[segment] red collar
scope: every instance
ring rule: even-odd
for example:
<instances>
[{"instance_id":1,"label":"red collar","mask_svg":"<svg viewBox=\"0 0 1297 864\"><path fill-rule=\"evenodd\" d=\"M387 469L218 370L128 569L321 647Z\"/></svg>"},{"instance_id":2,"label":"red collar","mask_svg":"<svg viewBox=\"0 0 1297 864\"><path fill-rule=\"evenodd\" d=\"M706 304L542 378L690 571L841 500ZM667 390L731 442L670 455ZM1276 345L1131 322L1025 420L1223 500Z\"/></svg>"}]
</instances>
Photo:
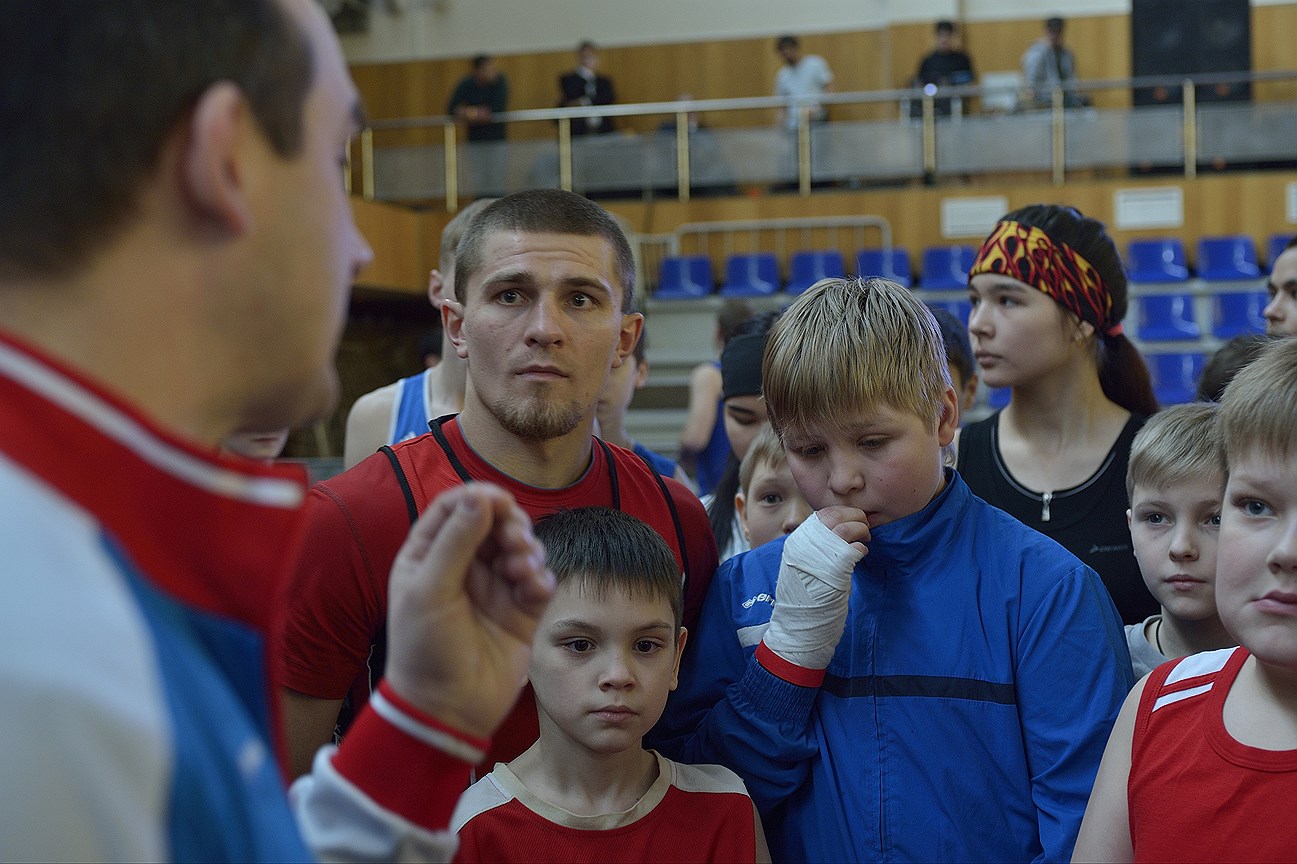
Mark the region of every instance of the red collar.
<instances>
[{"instance_id":1,"label":"red collar","mask_svg":"<svg viewBox=\"0 0 1297 864\"><path fill-rule=\"evenodd\" d=\"M302 528L299 516L306 486L305 472L297 466L270 466L209 452L166 431L101 386L31 346L0 332L0 456L9 458L94 516L154 586L188 605L234 619L267 633L286 565L296 556Z\"/></svg>"}]
</instances>

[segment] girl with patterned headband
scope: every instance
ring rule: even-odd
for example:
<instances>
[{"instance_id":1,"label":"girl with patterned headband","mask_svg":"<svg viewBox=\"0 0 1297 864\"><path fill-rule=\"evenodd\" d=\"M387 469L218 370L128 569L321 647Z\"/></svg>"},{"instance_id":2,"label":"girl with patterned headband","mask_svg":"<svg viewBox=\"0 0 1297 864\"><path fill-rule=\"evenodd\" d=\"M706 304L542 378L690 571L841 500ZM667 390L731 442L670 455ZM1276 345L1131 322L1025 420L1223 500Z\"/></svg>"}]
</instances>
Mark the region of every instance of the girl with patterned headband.
<instances>
[{"instance_id":1,"label":"girl with patterned headband","mask_svg":"<svg viewBox=\"0 0 1297 864\"><path fill-rule=\"evenodd\" d=\"M976 494L1058 541L1101 575L1126 623L1137 623L1158 609L1144 585L1132 549L1127 521L1126 468L1132 438L1157 405L1143 358L1121 330L1128 303L1125 268L1103 224L1062 205L1032 205L1003 216L982 245L970 273L969 294L973 307L968 330L987 385L1010 388L1010 404L989 418L964 427L959 438L958 470Z\"/></svg>"}]
</instances>

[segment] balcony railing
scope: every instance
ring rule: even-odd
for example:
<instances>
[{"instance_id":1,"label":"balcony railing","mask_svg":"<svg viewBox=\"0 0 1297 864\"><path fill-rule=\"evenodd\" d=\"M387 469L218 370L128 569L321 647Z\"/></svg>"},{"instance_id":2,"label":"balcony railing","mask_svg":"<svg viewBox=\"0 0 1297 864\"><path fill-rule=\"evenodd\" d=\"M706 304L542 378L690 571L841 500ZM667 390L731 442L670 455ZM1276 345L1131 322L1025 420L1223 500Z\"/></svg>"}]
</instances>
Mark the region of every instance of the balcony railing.
<instances>
[{"instance_id":1,"label":"balcony railing","mask_svg":"<svg viewBox=\"0 0 1297 864\"><path fill-rule=\"evenodd\" d=\"M592 194L690 199L691 195L737 192L741 187L782 187L808 195L817 184L861 185L1012 172L1042 172L1061 185L1071 171L1117 168L1195 176L1201 166L1297 163L1297 71L1079 81L1055 90L1048 106L1027 105L1022 94L986 85L828 94L815 100L853 118L809 123L804 100L764 97L510 111L495 118L516 132L504 141L468 143L453 118L444 116L375 121L360 138L360 191L364 197L385 200L443 200L452 212L461 198L501 194L534 186L552 186ZM571 119L591 116L662 120L662 132L572 136ZM768 118L789 109L798 115L794 130L777 123L743 126L755 114ZM1013 110L972 110L978 105L1005 104L1007 95ZM705 120L731 115L710 128ZM705 122L691 127L691 114ZM1243 95L1246 101L1216 101Z\"/></svg>"}]
</instances>

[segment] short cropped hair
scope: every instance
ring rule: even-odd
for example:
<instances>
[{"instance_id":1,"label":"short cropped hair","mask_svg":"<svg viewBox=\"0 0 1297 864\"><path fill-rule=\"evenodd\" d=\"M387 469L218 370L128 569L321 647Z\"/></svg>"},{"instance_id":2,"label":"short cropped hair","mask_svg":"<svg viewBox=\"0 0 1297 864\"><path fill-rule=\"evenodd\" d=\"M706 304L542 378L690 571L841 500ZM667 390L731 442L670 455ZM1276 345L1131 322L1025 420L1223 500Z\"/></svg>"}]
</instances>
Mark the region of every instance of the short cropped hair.
<instances>
[{"instance_id":1,"label":"short cropped hair","mask_svg":"<svg viewBox=\"0 0 1297 864\"><path fill-rule=\"evenodd\" d=\"M823 279L797 298L774 325L765 350L762 375L763 393L772 422L781 434L789 428L802 428L815 423L845 420L861 410L880 403L915 414L934 430L939 422L943 395L951 385L941 332L929 309L906 288L883 278L853 279Z\"/></svg>"},{"instance_id":2,"label":"short cropped hair","mask_svg":"<svg viewBox=\"0 0 1297 864\"><path fill-rule=\"evenodd\" d=\"M478 214L497 199L493 198L481 198L470 203L458 211L455 215L443 228L440 238L439 263L441 269L445 271L454 264L457 247L462 237Z\"/></svg>"},{"instance_id":3,"label":"short cropped hair","mask_svg":"<svg viewBox=\"0 0 1297 864\"><path fill-rule=\"evenodd\" d=\"M1045 20L1045 27L1047 31L1057 34L1063 32L1065 25L1064 18L1055 16Z\"/></svg>"},{"instance_id":4,"label":"short cropped hair","mask_svg":"<svg viewBox=\"0 0 1297 864\"><path fill-rule=\"evenodd\" d=\"M199 96L216 81L233 81L247 99L251 115L275 152L284 158L296 155L302 147L305 102L314 74L313 56L306 35L275 0L208 0L183 4L168 0L25 0L6 4L0 34L0 190L0 278L60 277L77 271L134 216L141 184L156 170L165 143L188 116Z\"/></svg>"},{"instance_id":5,"label":"short cropped hair","mask_svg":"<svg viewBox=\"0 0 1297 864\"><path fill-rule=\"evenodd\" d=\"M460 303L465 302L469 280L484 266L483 248L489 235L496 231L519 231L531 233L550 233L603 238L613 249L616 272L614 277L622 291L622 312L628 312L635 307L635 271L634 256L627 237L611 214L598 205L577 194L557 189L541 188L521 191L495 200L475 217L456 247L455 297Z\"/></svg>"},{"instance_id":6,"label":"short cropped hair","mask_svg":"<svg viewBox=\"0 0 1297 864\"><path fill-rule=\"evenodd\" d=\"M1219 421L1219 406L1211 401L1176 405L1164 409L1150 418L1133 439L1129 458L1126 485L1128 501L1132 498L1136 485L1158 489L1194 478L1215 474L1223 477L1225 468L1223 459L1221 429Z\"/></svg>"},{"instance_id":7,"label":"short cropped hair","mask_svg":"<svg viewBox=\"0 0 1297 864\"><path fill-rule=\"evenodd\" d=\"M778 435L771 425L765 424L753 439L740 465L739 487L746 495L757 468L763 465L778 468L787 462L786 455Z\"/></svg>"},{"instance_id":8,"label":"short cropped hair","mask_svg":"<svg viewBox=\"0 0 1297 864\"><path fill-rule=\"evenodd\" d=\"M938 34L953 34L955 30L955 26L953 22L948 20L939 20L934 27L934 32Z\"/></svg>"},{"instance_id":9,"label":"short cropped hair","mask_svg":"<svg viewBox=\"0 0 1297 864\"><path fill-rule=\"evenodd\" d=\"M671 607L675 629L680 630L683 613L683 573L670 547L658 533L637 517L608 507L584 507L557 511L535 522L534 533L546 548L546 565L554 573L558 586L574 579L581 593L600 601L606 600L611 588L619 588L635 599L666 599Z\"/></svg>"},{"instance_id":10,"label":"short cropped hair","mask_svg":"<svg viewBox=\"0 0 1297 864\"><path fill-rule=\"evenodd\" d=\"M489 54L477 54L471 60L471 67L476 71L481 69L493 60Z\"/></svg>"},{"instance_id":11,"label":"short cropped hair","mask_svg":"<svg viewBox=\"0 0 1297 864\"><path fill-rule=\"evenodd\" d=\"M1199 380L1196 395L1198 400L1219 402L1224 391L1240 370L1255 360L1274 337L1256 333L1248 333L1233 337L1217 350L1205 364Z\"/></svg>"},{"instance_id":12,"label":"short cropped hair","mask_svg":"<svg viewBox=\"0 0 1297 864\"><path fill-rule=\"evenodd\" d=\"M777 51L781 51L785 48L789 47L796 48L800 45L799 41L796 36L789 35L785 35L778 38L776 45Z\"/></svg>"},{"instance_id":13,"label":"short cropped hair","mask_svg":"<svg viewBox=\"0 0 1297 864\"><path fill-rule=\"evenodd\" d=\"M1297 459L1297 338L1289 337L1274 340L1253 363L1241 370L1225 390L1221 402L1221 421L1227 462L1250 452L1260 451L1280 460Z\"/></svg>"},{"instance_id":14,"label":"short cropped hair","mask_svg":"<svg viewBox=\"0 0 1297 864\"><path fill-rule=\"evenodd\" d=\"M717 321L718 331L722 345L728 342L731 337L736 334L741 325L754 317L754 313L749 303L743 299L735 298L726 299L717 314Z\"/></svg>"}]
</instances>

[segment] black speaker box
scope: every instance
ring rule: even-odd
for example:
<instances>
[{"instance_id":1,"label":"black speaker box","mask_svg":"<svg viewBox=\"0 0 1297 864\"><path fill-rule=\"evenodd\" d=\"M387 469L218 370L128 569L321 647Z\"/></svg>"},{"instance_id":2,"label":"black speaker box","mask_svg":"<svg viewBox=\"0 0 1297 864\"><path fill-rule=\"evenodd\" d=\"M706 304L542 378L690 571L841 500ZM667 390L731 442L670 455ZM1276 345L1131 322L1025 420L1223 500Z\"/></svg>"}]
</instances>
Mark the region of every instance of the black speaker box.
<instances>
[{"instance_id":1,"label":"black speaker box","mask_svg":"<svg viewBox=\"0 0 1297 864\"><path fill-rule=\"evenodd\" d=\"M1249 0L1133 0L1131 16L1132 76L1191 76L1195 74L1251 71L1251 21ZM1199 102L1244 101L1251 98L1250 82L1198 85L1195 96ZM1133 93L1134 105L1180 104L1183 100L1182 87L1176 85L1164 87L1136 87Z\"/></svg>"}]
</instances>

